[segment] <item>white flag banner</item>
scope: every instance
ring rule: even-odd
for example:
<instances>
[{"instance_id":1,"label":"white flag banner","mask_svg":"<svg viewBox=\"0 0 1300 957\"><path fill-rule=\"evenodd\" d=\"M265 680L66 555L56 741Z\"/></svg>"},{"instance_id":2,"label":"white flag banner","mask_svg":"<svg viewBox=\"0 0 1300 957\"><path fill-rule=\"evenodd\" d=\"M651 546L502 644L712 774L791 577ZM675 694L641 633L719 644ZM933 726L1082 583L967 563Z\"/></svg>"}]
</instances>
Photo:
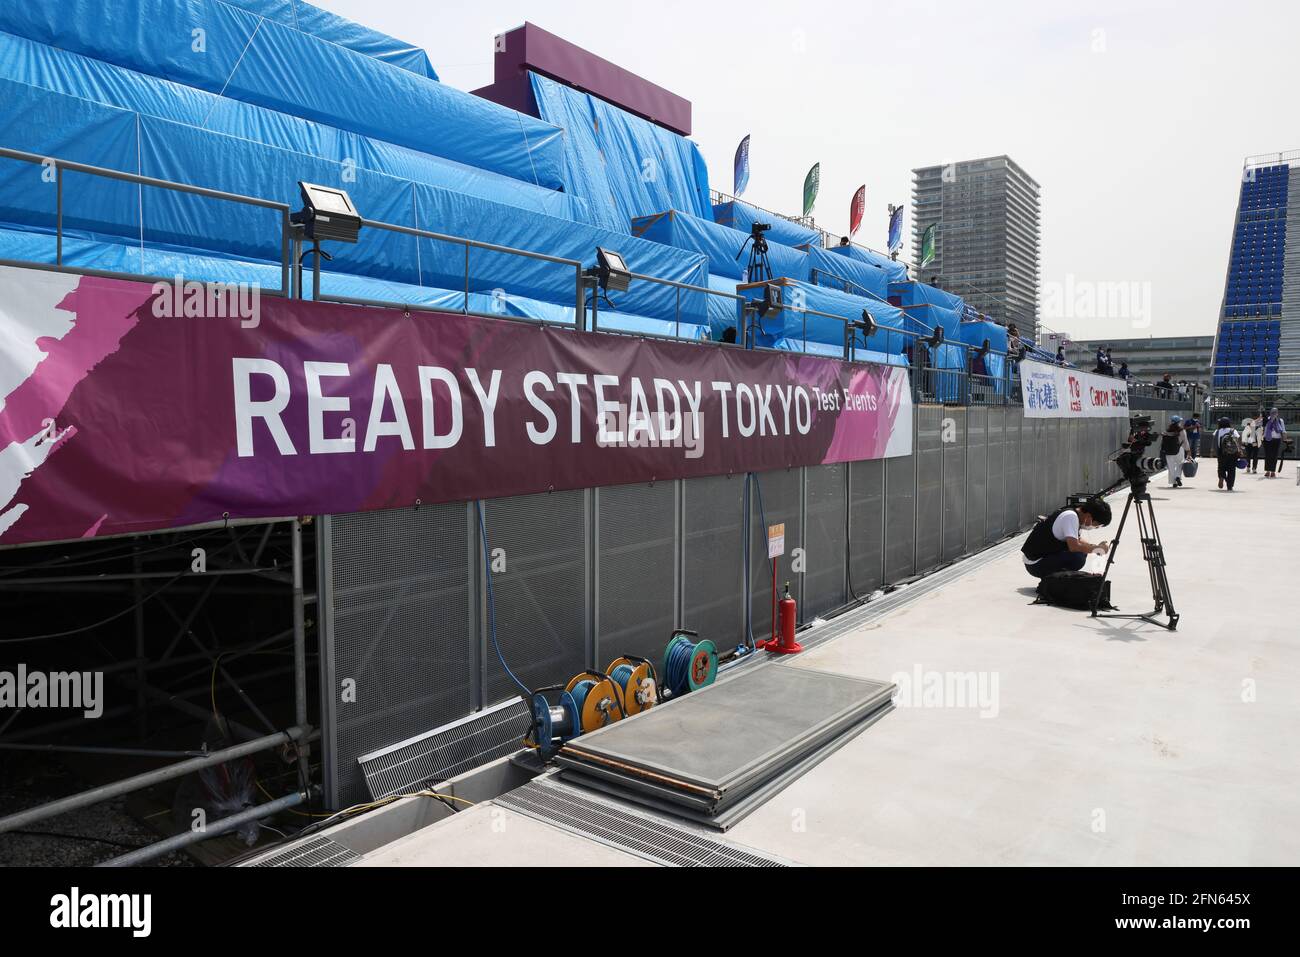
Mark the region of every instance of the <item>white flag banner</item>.
<instances>
[{"instance_id":1,"label":"white flag banner","mask_svg":"<svg viewBox=\"0 0 1300 957\"><path fill-rule=\"evenodd\" d=\"M1120 378L1096 374L1034 361L1025 361L1020 364L1021 385L1024 413L1027 418L1125 418L1129 416L1129 404L1126 380Z\"/></svg>"}]
</instances>

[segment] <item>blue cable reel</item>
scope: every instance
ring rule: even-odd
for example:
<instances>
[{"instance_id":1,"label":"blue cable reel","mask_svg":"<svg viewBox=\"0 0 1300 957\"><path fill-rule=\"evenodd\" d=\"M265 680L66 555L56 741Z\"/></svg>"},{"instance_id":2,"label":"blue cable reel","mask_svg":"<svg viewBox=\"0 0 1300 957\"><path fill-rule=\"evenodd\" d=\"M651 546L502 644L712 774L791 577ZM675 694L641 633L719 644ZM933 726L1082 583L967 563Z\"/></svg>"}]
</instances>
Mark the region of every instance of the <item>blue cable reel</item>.
<instances>
[{"instance_id":1,"label":"blue cable reel","mask_svg":"<svg viewBox=\"0 0 1300 957\"><path fill-rule=\"evenodd\" d=\"M532 716L532 724L525 738L525 745L537 749L543 761L549 761L564 743L581 734L581 711L577 701L567 689L561 686L551 686L533 692L529 703ZM548 693L559 693L555 704L547 697Z\"/></svg>"},{"instance_id":2,"label":"blue cable reel","mask_svg":"<svg viewBox=\"0 0 1300 957\"><path fill-rule=\"evenodd\" d=\"M716 678L718 665L718 654L715 644L709 639L700 639L697 632L684 629L676 629L665 650L664 661L662 670L664 697L677 696L711 685Z\"/></svg>"}]
</instances>

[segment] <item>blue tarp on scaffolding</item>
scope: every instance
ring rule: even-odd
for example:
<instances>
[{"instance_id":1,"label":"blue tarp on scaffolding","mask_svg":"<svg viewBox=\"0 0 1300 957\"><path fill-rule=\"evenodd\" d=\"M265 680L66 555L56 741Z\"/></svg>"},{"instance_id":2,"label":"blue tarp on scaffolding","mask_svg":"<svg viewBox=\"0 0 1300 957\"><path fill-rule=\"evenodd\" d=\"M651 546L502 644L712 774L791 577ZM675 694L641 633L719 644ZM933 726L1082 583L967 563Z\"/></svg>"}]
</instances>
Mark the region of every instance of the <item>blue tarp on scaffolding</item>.
<instances>
[{"instance_id":1,"label":"blue tarp on scaffolding","mask_svg":"<svg viewBox=\"0 0 1300 957\"><path fill-rule=\"evenodd\" d=\"M593 263L597 245L620 250L634 271L701 286L708 278L703 255L437 187L371 173L344 180L345 167L316 157L266 146L0 80L0 93L9 108L0 112L0 141L42 155L54 155L159 178L299 205L297 180L343 186L367 218ZM247 260L279 261L282 227L273 211L69 173L64 186L65 230L92 238L142 240L144 244L195 248ZM464 246L404 235L367 228L356 246L335 249L338 270L390 281L457 289L465 286ZM576 299L576 271L571 267L476 249L469 258L470 291L506 290L508 294L568 305ZM0 165L0 221L36 228L53 228L57 189L42 167L7 161ZM707 304L703 293L677 294L673 289L640 281L618 299L619 310L668 321L706 322Z\"/></svg>"},{"instance_id":2,"label":"blue tarp on scaffolding","mask_svg":"<svg viewBox=\"0 0 1300 957\"><path fill-rule=\"evenodd\" d=\"M840 318L830 318L812 313L823 313L848 320L860 320L864 310L869 311L880 329L866 341L866 349L887 354L901 354L910 338L892 330L907 328L903 311L885 303L802 282L784 281L777 285L784 308L769 312L761 321L757 344L771 348L781 340L803 343L819 343L843 348L845 324ZM762 299L763 286L741 286L737 292L751 300Z\"/></svg>"},{"instance_id":3,"label":"blue tarp on scaffolding","mask_svg":"<svg viewBox=\"0 0 1300 957\"><path fill-rule=\"evenodd\" d=\"M782 218L758 211L755 207L740 201L732 201L712 207L713 220L749 235L753 222L766 223L772 227L765 235L769 241L792 247L822 244L821 235L817 231Z\"/></svg>"},{"instance_id":4,"label":"blue tarp on scaffolding","mask_svg":"<svg viewBox=\"0 0 1300 957\"><path fill-rule=\"evenodd\" d=\"M226 3L300 31L434 80L438 77L424 50L409 43L351 21L301 0L222 0Z\"/></svg>"},{"instance_id":5,"label":"blue tarp on scaffolding","mask_svg":"<svg viewBox=\"0 0 1300 957\"><path fill-rule=\"evenodd\" d=\"M889 273L880 266L847 256L837 255L832 251L815 246L807 247L812 281L819 285L835 288L858 295L870 293L872 297L888 300Z\"/></svg>"},{"instance_id":6,"label":"blue tarp on scaffolding","mask_svg":"<svg viewBox=\"0 0 1300 957\"><path fill-rule=\"evenodd\" d=\"M843 346L789 339L778 339L769 347L782 351L801 352L833 358L844 358ZM908 366L908 361L904 355L886 353L856 347L852 357L855 361L897 366Z\"/></svg>"},{"instance_id":7,"label":"blue tarp on scaffolding","mask_svg":"<svg viewBox=\"0 0 1300 957\"><path fill-rule=\"evenodd\" d=\"M354 167L354 174L361 177L371 170L410 180L440 186L568 219L586 221L585 203L575 197L461 163L213 94L0 32L0 79L22 82L61 95L67 95L311 155ZM195 158L197 163L213 162L215 158L202 155Z\"/></svg>"},{"instance_id":8,"label":"blue tarp on scaffolding","mask_svg":"<svg viewBox=\"0 0 1300 957\"><path fill-rule=\"evenodd\" d=\"M667 209L678 209L704 218L711 214L707 168L698 147L688 139L616 107L599 98L530 72L532 89L540 118L566 130L562 176L565 190L587 201L592 223L614 231L631 232L631 219Z\"/></svg>"},{"instance_id":9,"label":"blue tarp on scaffolding","mask_svg":"<svg viewBox=\"0 0 1300 957\"><path fill-rule=\"evenodd\" d=\"M675 210L633 220L633 234L649 240L702 253L708 258L710 275L737 280L748 279L744 274L748 264L750 247L745 245L749 235L711 221ZM769 241L769 264L775 279L782 277L805 280L809 279L809 256L802 251Z\"/></svg>"},{"instance_id":10,"label":"blue tarp on scaffolding","mask_svg":"<svg viewBox=\"0 0 1300 957\"><path fill-rule=\"evenodd\" d=\"M189 280L229 283L249 283L268 290L281 289L281 266L277 263L241 260L153 247L141 249L138 245L65 237L63 250L64 262L68 266L163 277L182 276ZM414 285L331 271L323 274L321 288L326 295L373 300L457 312L464 310L568 325L573 323L574 304L562 305L505 293L475 292ZM600 311L599 326L606 331L696 339L708 338L707 325L683 323L620 312ZM55 235L47 232L9 229L0 224L0 259L53 264L56 253ZM312 273L304 271L305 296L312 297Z\"/></svg>"},{"instance_id":11,"label":"blue tarp on scaffolding","mask_svg":"<svg viewBox=\"0 0 1300 957\"><path fill-rule=\"evenodd\" d=\"M214 0L64 0L60 3L7 3L0 6L0 30L179 83L376 138L550 188L562 188L563 132L548 124L403 69Z\"/></svg>"},{"instance_id":12,"label":"blue tarp on scaffolding","mask_svg":"<svg viewBox=\"0 0 1300 957\"><path fill-rule=\"evenodd\" d=\"M830 251L836 254L870 266L880 268L886 275L889 282L901 282L907 280L907 271L905 265L873 251L859 246L836 246L831 247Z\"/></svg>"}]
</instances>

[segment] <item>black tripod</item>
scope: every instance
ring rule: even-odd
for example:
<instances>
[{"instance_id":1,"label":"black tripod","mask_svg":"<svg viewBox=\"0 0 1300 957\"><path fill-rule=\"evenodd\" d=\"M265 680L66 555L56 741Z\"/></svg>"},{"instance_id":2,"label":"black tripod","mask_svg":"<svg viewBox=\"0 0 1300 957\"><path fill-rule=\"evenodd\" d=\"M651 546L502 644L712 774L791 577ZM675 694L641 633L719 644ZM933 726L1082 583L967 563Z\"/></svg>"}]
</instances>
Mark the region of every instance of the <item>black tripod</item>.
<instances>
[{"instance_id":1,"label":"black tripod","mask_svg":"<svg viewBox=\"0 0 1300 957\"><path fill-rule=\"evenodd\" d=\"M1145 479L1131 485L1122 516L1109 552L1102 580L1093 599L1091 616L1143 620L1175 631L1179 618L1175 609L1166 574L1163 548L1160 538L1153 505ZM1118 549L1131 508L1136 513L1143 556L1148 568L1154 604L1153 612L1145 614L1126 614L1099 612L1098 605ZM1167 621L1160 621L1155 617L1163 613L1167 616Z\"/></svg>"},{"instance_id":2,"label":"black tripod","mask_svg":"<svg viewBox=\"0 0 1300 957\"><path fill-rule=\"evenodd\" d=\"M768 256L769 250L768 243L763 233L770 228L770 224L753 223L751 227L751 232L734 258L738 261L748 245L750 252L745 274L747 283L765 282L774 279Z\"/></svg>"}]
</instances>

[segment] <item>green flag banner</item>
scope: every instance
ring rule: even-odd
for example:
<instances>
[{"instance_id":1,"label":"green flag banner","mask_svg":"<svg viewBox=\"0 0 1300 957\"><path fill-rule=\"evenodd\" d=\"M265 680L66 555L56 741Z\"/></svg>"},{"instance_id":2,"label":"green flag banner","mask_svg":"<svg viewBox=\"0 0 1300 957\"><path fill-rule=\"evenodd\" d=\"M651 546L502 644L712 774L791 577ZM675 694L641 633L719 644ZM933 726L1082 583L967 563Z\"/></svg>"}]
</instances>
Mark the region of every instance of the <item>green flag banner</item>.
<instances>
[{"instance_id":1,"label":"green flag banner","mask_svg":"<svg viewBox=\"0 0 1300 957\"><path fill-rule=\"evenodd\" d=\"M921 247L921 259L920 266L923 268L931 263L935 257L935 232L936 224L931 224L924 230Z\"/></svg>"},{"instance_id":2,"label":"green flag banner","mask_svg":"<svg viewBox=\"0 0 1300 957\"><path fill-rule=\"evenodd\" d=\"M820 174L819 169L820 163L815 163L809 171L805 179L803 191L803 217L810 215L814 207L819 187Z\"/></svg>"}]
</instances>

